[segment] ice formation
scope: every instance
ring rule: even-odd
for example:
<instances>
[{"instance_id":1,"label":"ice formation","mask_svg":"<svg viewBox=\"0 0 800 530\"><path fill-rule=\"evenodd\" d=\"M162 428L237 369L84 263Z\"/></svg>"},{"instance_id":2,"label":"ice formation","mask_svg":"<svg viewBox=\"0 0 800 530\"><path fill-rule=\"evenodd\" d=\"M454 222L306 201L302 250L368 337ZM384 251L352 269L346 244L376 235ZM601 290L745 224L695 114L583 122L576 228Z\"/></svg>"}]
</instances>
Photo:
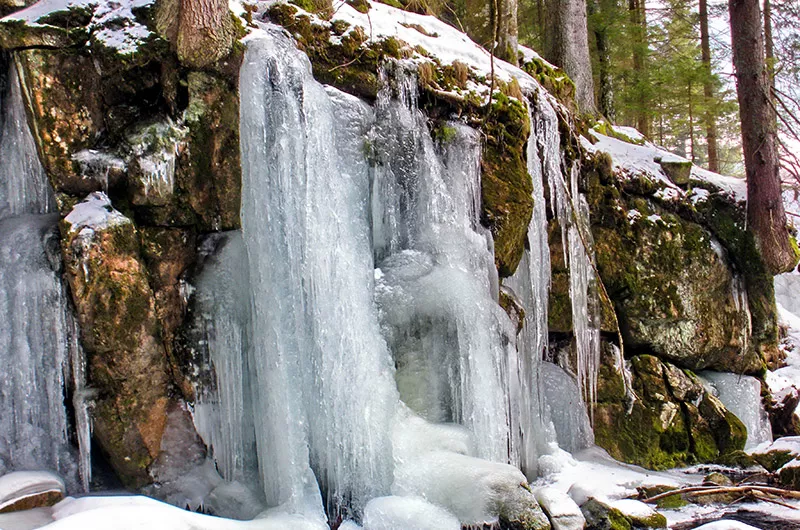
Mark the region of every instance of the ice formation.
<instances>
[{"instance_id":1,"label":"ice formation","mask_svg":"<svg viewBox=\"0 0 800 530\"><path fill-rule=\"evenodd\" d=\"M366 164L353 163L351 150L338 150L335 142L337 123L349 134L358 134L358 121L364 119L364 107L356 99L343 97L334 102L312 76L309 59L278 31L268 30L250 38L241 75L241 118L243 169L242 220L253 294L253 323L250 361L257 377L253 387L270 389L255 393L256 440L264 490L269 505L288 504L300 512L314 471L330 507L347 506L359 511L370 498L388 493L391 480L391 446L389 435L397 399L391 359L380 333L372 297L373 269L365 199L368 188Z\"/></svg>"},{"instance_id":2,"label":"ice formation","mask_svg":"<svg viewBox=\"0 0 800 530\"><path fill-rule=\"evenodd\" d=\"M751 449L763 443L772 441L772 429L761 399L761 382L754 377L729 373L705 371L699 374L728 410L738 417L747 429L747 441L744 449Z\"/></svg>"},{"instance_id":3,"label":"ice formation","mask_svg":"<svg viewBox=\"0 0 800 530\"><path fill-rule=\"evenodd\" d=\"M83 359L77 344L77 329L69 308L68 295L60 277L60 256L57 225L58 215L49 213L54 209L52 195L27 125L24 105L15 69L12 65L6 94L1 94L0 147L3 162L0 166L0 362L5 367L0 374L0 474L19 469L38 469L56 471L68 479L71 486L87 487L89 474L88 455L88 415L83 399ZM81 451L80 457L70 443L70 431L65 402L71 392L73 396L75 419Z\"/></svg>"}]
</instances>

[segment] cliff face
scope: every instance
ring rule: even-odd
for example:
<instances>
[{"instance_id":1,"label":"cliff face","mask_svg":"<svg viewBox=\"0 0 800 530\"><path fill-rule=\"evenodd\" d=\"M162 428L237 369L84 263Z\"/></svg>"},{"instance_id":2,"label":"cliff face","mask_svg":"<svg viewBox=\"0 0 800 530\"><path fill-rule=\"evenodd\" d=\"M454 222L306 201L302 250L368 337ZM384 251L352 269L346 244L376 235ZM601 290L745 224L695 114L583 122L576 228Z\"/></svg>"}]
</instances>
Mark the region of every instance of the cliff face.
<instances>
[{"instance_id":1,"label":"cliff face","mask_svg":"<svg viewBox=\"0 0 800 530\"><path fill-rule=\"evenodd\" d=\"M595 134L571 115L573 87L567 78L529 51L521 54L522 71L499 61L494 72L488 70L489 58L468 45L436 44L450 30L434 19L406 16L383 5L363 3L358 11L346 5L339 14L315 14L289 4L259 6L241 14L243 23L265 20L283 26L310 57L315 78L374 104L383 85L393 82L384 65L403 59L414 63L419 103L432 136L444 144L455 135L451 120L463 122L481 133L480 223L492 235L496 273L502 280L514 275L525 252L535 203L529 161L544 154L542 144L530 143L531 119L548 104L555 108L562 141L557 176L546 185L552 271L548 326L554 343L575 331L572 293L559 222L569 223L555 211L555 183L571 179L570 168L579 167L567 215L572 218L580 195L584 196L590 221L580 237L595 257L599 297L593 305L604 340L594 414L596 441L620 459L658 468L698 461L712 461L744 446L743 425L693 377L692 369L757 374L777 355L777 330L771 283L749 234L743 230L744 213L737 199L679 163L671 165L657 149L605 128ZM186 316L201 246L214 233L241 229L242 175L238 75L243 45L234 45L230 55L201 70L186 67L156 32L153 3L137 1L113 14L87 2L48 12L25 10L0 21L0 45L9 50L24 89L30 126L61 213L61 245L64 267L88 360L90 385L97 390L94 438L123 482L135 488L152 483L169 448L177 444L194 449L170 458L192 460L202 458L203 444L187 421L186 403L195 403L197 389L213 378L213 366L197 367L193 338L197 324ZM520 306L503 290L503 307L520 323L533 308ZM632 366L626 380L624 361L607 354L620 337ZM579 373L576 353L567 353L560 364ZM407 41L387 34L401 26ZM374 148L370 138L364 138L364 152ZM641 157L627 164L632 149ZM376 24L365 22L371 9Z\"/></svg>"}]
</instances>

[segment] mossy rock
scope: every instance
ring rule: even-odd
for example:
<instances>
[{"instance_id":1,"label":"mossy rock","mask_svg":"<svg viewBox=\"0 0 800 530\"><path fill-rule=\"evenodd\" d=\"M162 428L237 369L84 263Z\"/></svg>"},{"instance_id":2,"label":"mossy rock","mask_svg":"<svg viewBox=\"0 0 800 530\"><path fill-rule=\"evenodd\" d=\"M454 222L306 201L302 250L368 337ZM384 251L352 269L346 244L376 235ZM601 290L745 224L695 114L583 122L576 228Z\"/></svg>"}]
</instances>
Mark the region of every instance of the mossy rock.
<instances>
[{"instance_id":1,"label":"mossy rock","mask_svg":"<svg viewBox=\"0 0 800 530\"><path fill-rule=\"evenodd\" d=\"M746 430L741 422L713 396L707 393L694 375L648 354L631 358L630 380L636 399L631 404L629 395L625 391L623 378L608 355L603 355L598 381L598 401L594 413L595 442L617 459L652 469L663 469L700 462L715 462L723 456L743 450L746 439Z\"/></svg>"},{"instance_id":2,"label":"mossy rock","mask_svg":"<svg viewBox=\"0 0 800 530\"><path fill-rule=\"evenodd\" d=\"M496 265L501 277L511 276L515 271L524 252L528 228L533 211L533 184L526 165L525 153L530 127L527 108L522 102L501 93L495 95L490 114L483 127L486 138L481 162L482 224L488 227L494 236Z\"/></svg>"},{"instance_id":3,"label":"mossy rock","mask_svg":"<svg viewBox=\"0 0 800 530\"><path fill-rule=\"evenodd\" d=\"M669 179L674 183L680 186L685 186L690 182L691 170L693 165L691 161L685 160L674 159L670 157L656 160L659 164Z\"/></svg>"},{"instance_id":4,"label":"mossy rock","mask_svg":"<svg viewBox=\"0 0 800 530\"><path fill-rule=\"evenodd\" d=\"M95 438L124 483L130 487L139 487L150 481L147 469L158 454L166 418L165 409L168 402L168 373L155 307L155 299L140 252L139 236L132 222L107 205L107 223L93 226L71 225L69 216L61 222L62 242L65 270L81 330L81 342L87 354L89 385L98 392L93 420Z\"/></svg>"},{"instance_id":5,"label":"mossy rock","mask_svg":"<svg viewBox=\"0 0 800 530\"><path fill-rule=\"evenodd\" d=\"M735 295L738 280L733 273L733 266L709 230L666 209L649 197L622 194L616 182L604 184L600 175L587 172L588 190L597 263L601 278L614 304L626 345L635 349L645 349L681 366L695 370L711 368L723 371L757 373L764 367L760 353L750 345L745 331L749 317Z\"/></svg>"},{"instance_id":6,"label":"mossy rock","mask_svg":"<svg viewBox=\"0 0 800 530\"><path fill-rule=\"evenodd\" d=\"M631 521L618 510L593 498L591 498L580 507L586 520L586 530L632 530Z\"/></svg>"},{"instance_id":7,"label":"mossy rock","mask_svg":"<svg viewBox=\"0 0 800 530\"><path fill-rule=\"evenodd\" d=\"M561 103L573 112L577 111L577 106L575 102L575 95L576 91L574 83L564 71L554 67L540 58L535 58L529 61L523 62L519 65L523 70L535 79L551 94Z\"/></svg>"},{"instance_id":8,"label":"mossy rock","mask_svg":"<svg viewBox=\"0 0 800 530\"><path fill-rule=\"evenodd\" d=\"M239 134L239 101L237 89L219 76L201 72L191 72L188 76L188 89L189 103L184 117L189 130L186 149L179 164L176 179L185 200L197 217L199 229L204 231L231 230L241 227L240 214L242 169L241 168Z\"/></svg>"},{"instance_id":9,"label":"mossy rock","mask_svg":"<svg viewBox=\"0 0 800 530\"><path fill-rule=\"evenodd\" d=\"M335 44L330 38L334 30L341 31L342 25L335 20L331 23L316 23L304 14L299 14L296 8L288 4L279 3L271 6L266 13L269 19L290 31L298 41L298 47L308 55L311 62L314 77L322 83L329 84L351 94L374 101L380 87L378 76L378 68L387 58L397 58L410 57L414 51L393 37L387 38L379 42L368 42L368 36L363 28L356 27L340 35Z\"/></svg>"},{"instance_id":10,"label":"mossy rock","mask_svg":"<svg viewBox=\"0 0 800 530\"><path fill-rule=\"evenodd\" d=\"M752 233L746 229L746 212L743 204L734 202L710 185L703 183L711 192L707 200L699 202L696 208L702 222L724 246L733 265L743 275L751 317L751 345L763 359L778 358L778 334L777 311L774 294L773 277L762 260Z\"/></svg>"}]
</instances>

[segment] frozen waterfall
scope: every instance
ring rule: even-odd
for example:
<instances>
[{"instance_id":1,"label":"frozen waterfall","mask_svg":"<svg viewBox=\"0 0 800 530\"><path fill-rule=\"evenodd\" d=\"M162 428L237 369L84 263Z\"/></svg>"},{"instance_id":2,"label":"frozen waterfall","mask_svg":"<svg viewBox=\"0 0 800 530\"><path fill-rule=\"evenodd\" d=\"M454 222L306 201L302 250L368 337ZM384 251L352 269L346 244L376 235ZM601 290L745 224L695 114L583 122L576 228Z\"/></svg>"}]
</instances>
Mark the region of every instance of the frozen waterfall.
<instances>
[{"instance_id":1,"label":"frozen waterfall","mask_svg":"<svg viewBox=\"0 0 800 530\"><path fill-rule=\"evenodd\" d=\"M312 77L309 59L279 32L266 31L249 40L241 77L241 117L243 172L242 220L253 294L253 323L250 365L256 370L254 388L267 389L255 393L256 440L264 490L269 505L287 504L296 511L301 511L313 469L330 507L348 506L360 511L369 499L388 493L392 467L390 432L397 398L390 355L380 334L373 299L373 266L366 201L370 178L360 145L341 137L341 143L357 149L337 149L336 129L356 135L368 125L369 111L358 99L339 94L333 99Z\"/></svg>"},{"instance_id":2,"label":"frozen waterfall","mask_svg":"<svg viewBox=\"0 0 800 530\"><path fill-rule=\"evenodd\" d=\"M89 418L84 402L84 362L77 341L77 329L69 305L69 298L60 276L61 263L57 226L58 216L48 213L54 210L52 193L37 154L34 141L28 128L19 80L12 60L5 93L0 94L0 156L2 160L0 167L0 361L4 367L0 375L0 474L17 469L46 469L59 472L73 486L89 487ZM72 396L76 433L69 426L66 400Z\"/></svg>"},{"instance_id":3,"label":"frozen waterfall","mask_svg":"<svg viewBox=\"0 0 800 530\"><path fill-rule=\"evenodd\" d=\"M596 396L596 384L600 353L600 338L598 320L597 296L594 271L592 267L593 253L589 222L589 208L585 198L579 190L580 167L577 162L562 169L565 164L558 139L558 117L553 106L544 100L534 124L543 143L543 167L550 195L551 209L561 229L565 263L569 269L569 290L571 302L573 331L577 356L577 378L584 400L588 403L594 403Z\"/></svg>"},{"instance_id":4,"label":"frozen waterfall","mask_svg":"<svg viewBox=\"0 0 800 530\"><path fill-rule=\"evenodd\" d=\"M378 270L377 298L383 330L397 365L397 378L402 400L427 421L461 423L469 429L475 441L476 455L494 461L519 463L510 427L512 412L509 404L510 366L516 355L513 325L497 303L497 282L490 236L478 226L480 144L476 132L465 126L451 123L452 139L437 148L431 138L424 115L416 108L416 77L398 64L390 64L376 105L377 123L372 139L376 160L373 196L374 244Z\"/></svg>"}]
</instances>

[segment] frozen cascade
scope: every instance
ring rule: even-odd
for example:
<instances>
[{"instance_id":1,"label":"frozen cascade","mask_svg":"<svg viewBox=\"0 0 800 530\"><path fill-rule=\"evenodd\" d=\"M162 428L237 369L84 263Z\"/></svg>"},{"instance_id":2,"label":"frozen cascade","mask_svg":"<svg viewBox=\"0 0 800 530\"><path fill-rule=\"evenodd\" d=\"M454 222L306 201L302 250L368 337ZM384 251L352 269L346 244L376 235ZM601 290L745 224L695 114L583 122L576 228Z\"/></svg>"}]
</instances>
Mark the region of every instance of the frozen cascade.
<instances>
[{"instance_id":1,"label":"frozen cascade","mask_svg":"<svg viewBox=\"0 0 800 530\"><path fill-rule=\"evenodd\" d=\"M66 410L64 405L66 388L69 380L73 322L67 307L67 295L59 278L60 257L58 244L57 215L26 215L0 220L0 359L4 368L0 373L0 474L17 469L47 469L57 471L68 480L74 481L78 474L75 452L70 443Z\"/></svg>"},{"instance_id":2,"label":"frozen cascade","mask_svg":"<svg viewBox=\"0 0 800 530\"><path fill-rule=\"evenodd\" d=\"M366 198L369 187L367 165L354 160L364 158L363 142L341 137L342 150L335 141L335 131L357 136L368 126L369 112L358 100L342 95L333 100L313 78L308 58L279 30L268 29L249 38L240 77L243 178L242 219L253 293L253 323L249 362L255 373L254 388L270 389L255 394L255 418L259 465L267 503L302 513L313 485L312 468L331 508L346 505L359 512L370 498L387 494L392 480L391 425L398 400L391 359L379 330L373 299L373 267Z\"/></svg>"},{"instance_id":3,"label":"frozen cascade","mask_svg":"<svg viewBox=\"0 0 800 530\"><path fill-rule=\"evenodd\" d=\"M196 326L199 336L196 341L202 373L209 374L210 382L202 379L203 385L197 385L194 418L198 431L210 449L220 474L228 481L250 481L252 472L258 469L254 454L255 436L247 360L248 331L251 317L247 257L241 232L231 232L210 237L201 245L201 255L208 256L195 280L194 302L199 321Z\"/></svg>"},{"instance_id":4,"label":"frozen cascade","mask_svg":"<svg viewBox=\"0 0 800 530\"><path fill-rule=\"evenodd\" d=\"M372 138L376 163L372 200L377 287L376 295L385 336L395 358L398 385L402 399L415 412L430 422L453 422L465 425L473 437L477 457L500 462L519 463L517 438L512 440L509 395L511 366L516 369L515 331L509 319L496 302L498 288L490 237L478 229L477 214L480 167L480 145L476 131L460 124L448 124L455 136L437 150L428 131L424 115L416 108L416 78L399 64L389 64L376 106L376 125Z\"/></svg>"},{"instance_id":5,"label":"frozen cascade","mask_svg":"<svg viewBox=\"0 0 800 530\"><path fill-rule=\"evenodd\" d=\"M561 228L565 261L570 269L570 296L572 304L572 316L577 355L577 379L585 401L591 403L595 402L597 373L600 355L600 335L597 320L597 296L595 290L595 277L591 262L592 244L590 232L588 228L589 208L584 196L579 190L578 181L580 170L577 162L568 168L569 182L563 177L557 111L542 98L539 115L541 120L541 136L543 140L543 166L550 194L551 208Z\"/></svg>"},{"instance_id":6,"label":"frozen cascade","mask_svg":"<svg viewBox=\"0 0 800 530\"><path fill-rule=\"evenodd\" d=\"M85 360L78 342L77 324L71 314L69 298L60 276L60 254L58 243L57 217L48 213L55 210L53 195L38 156L34 140L28 128L22 93L16 69L12 59L5 89L0 95L0 243L0 354L7 369L0 374L0 474L15 469L49 469L61 473L71 488L78 487L87 490L90 478L90 424L87 393L85 387ZM70 430L65 402L71 393L75 432ZM77 452L71 441L74 434L79 446Z\"/></svg>"},{"instance_id":7,"label":"frozen cascade","mask_svg":"<svg viewBox=\"0 0 800 530\"><path fill-rule=\"evenodd\" d=\"M7 87L4 94L0 84L0 151L0 218L24 214L41 214L55 211L54 198L44 170L39 160L34 139L28 127L22 92L16 68L12 59L7 78Z\"/></svg>"},{"instance_id":8,"label":"frozen cascade","mask_svg":"<svg viewBox=\"0 0 800 530\"><path fill-rule=\"evenodd\" d=\"M534 208L527 235L529 245L514 275L505 281L505 286L510 287L519 298L525 310L523 330L517 342L519 352L515 392L512 399L518 409L513 415L519 422L518 429L521 433L520 460L522 469L531 480L535 478L538 457L542 450L542 445L548 441L543 423L540 390L540 371L544 352L548 344L548 310L551 270L543 176L549 169L540 153L547 153L545 157L552 156L559 149L558 136L553 136L547 128L549 124L531 111L531 132L527 147L527 168L532 179ZM540 96L541 105L549 105L545 98Z\"/></svg>"},{"instance_id":9,"label":"frozen cascade","mask_svg":"<svg viewBox=\"0 0 800 530\"><path fill-rule=\"evenodd\" d=\"M574 378L556 364L542 361L540 368L541 391L543 395L546 421L550 422L559 447L564 450L572 453L585 449L593 444L594 436L585 404L578 385Z\"/></svg>"},{"instance_id":10,"label":"frozen cascade","mask_svg":"<svg viewBox=\"0 0 800 530\"><path fill-rule=\"evenodd\" d=\"M711 392L719 398L726 408L740 419L747 429L748 434L745 449L751 449L762 443L772 441L772 432L770 423L761 398L761 383L754 377L729 373L705 371L699 374Z\"/></svg>"}]
</instances>

